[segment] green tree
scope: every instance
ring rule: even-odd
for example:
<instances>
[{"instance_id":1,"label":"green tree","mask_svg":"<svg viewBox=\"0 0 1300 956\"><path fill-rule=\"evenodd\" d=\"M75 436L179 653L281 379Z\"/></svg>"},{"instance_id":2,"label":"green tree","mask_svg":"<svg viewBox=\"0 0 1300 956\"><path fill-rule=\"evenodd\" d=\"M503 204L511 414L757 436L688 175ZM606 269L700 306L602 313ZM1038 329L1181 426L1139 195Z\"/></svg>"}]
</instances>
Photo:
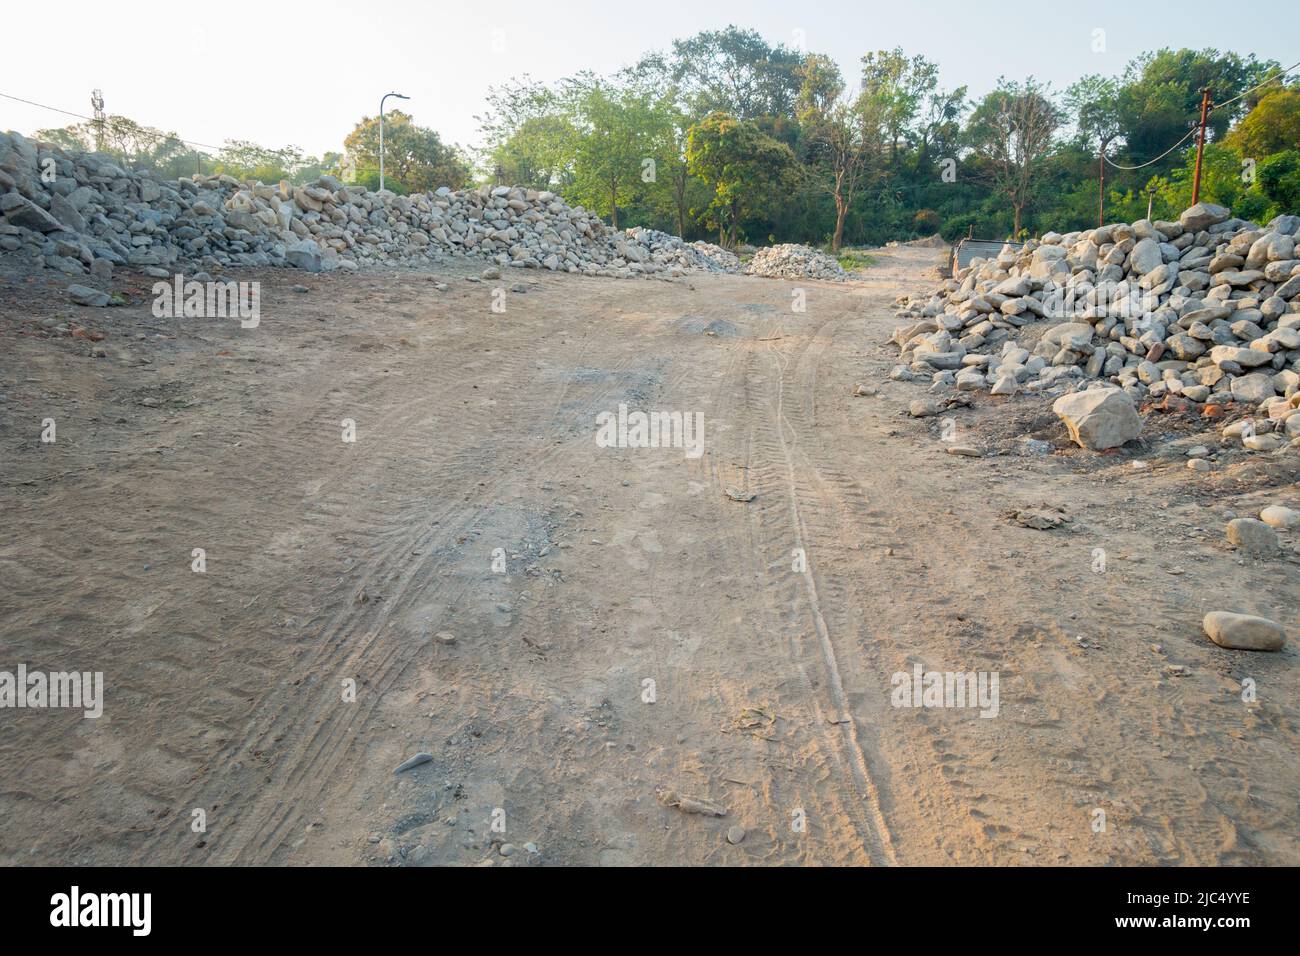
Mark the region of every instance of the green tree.
<instances>
[{"instance_id":1,"label":"green tree","mask_svg":"<svg viewBox=\"0 0 1300 956\"><path fill-rule=\"evenodd\" d=\"M950 91L937 89L928 94L925 110L918 116L917 135L917 147L913 170L929 172L935 157L955 159L961 145L961 119L966 110L967 87L962 86Z\"/></svg>"},{"instance_id":2,"label":"green tree","mask_svg":"<svg viewBox=\"0 0 1300 956\"><path fill-rule=\"evenodd\" d=\"M1300 149L1300 89L1283 87L1269 88L1254 107L1225 139L1244 156L1258 159L1283 151Z\"/></svg>"},{"instance_id":3,"label":"green tree","mask_svg":"<svg viewBox=\"0 0 1300 956\"><path fill-rule=\"evenodd\" d=\"M1128 162L1136 164L1154 159L1176 142L1199 118L1202 88L1209 87L1216 102L1226 102L1261 80L1278 66L1274 61L1257 62L1253 55L1244 58L1234 53L1222 53L1213 49L1197 51L1187 49L1171 50L1166 48L1139 56L1127 66L1117 98L1118 125L1126 143ZM1233 120L1247 109L1250 100L1245 98L1230 108L1211 110L1208 123L1212 140L1222 140ZM1173 156L1156 167L1165 170L1177 163L1177 156Z\"/></svg>"},{"instance_id":4,"label":"green tree","mask_svg":"<svg viewBox=\"0 0 1300 956\"><path fill-rule=\"evenodd\" d=\"M1277 212L1295 214L1300 213L1300 150L1289 150L1272 155L1260 162L1257 169L1258 183L1261 191L1274 205Z\"/></svg>"},{"instance_id":5,"label":"green tree","mask_svg":"<svg viewBox=\"0 0 1300 956\"><path fill-rule=\"evenodd\" d=\"M573 195L586 206L611 217L612 228L619 229L619 204L639 193L650 170L657 172L656 153L666 141L669 118L646 93L630 88L618 88L606 83L596 82L577 93L574 104L575 127Z\"/></svg>"},{"instance_id":6,"label":"green tree","mask_svg":"<svg viewBox=\"0 0 1300 956\"><path fill-rule=\"evenodd\" d=\"M566 191L573 179L574 146L577 134L573 121L568 81L559 89L554 90L525 76L490 88L487 97L489 108L478 120L485 144L481 164L490 182L501 184L516 184L538 189Z\"/></svg>"},{"instance_id":7,"label":"green tree","mask_svg":"<svg viewBox=\"0 0 1300 956\"><path fill-rule=\"evenodd\" d=\"M829 190L835 205L835 222L831 240L832 251L838 253L842 244L845 220L867 166L868 140L863 114L853 100L845 97L845 86L838 68L827 56L813 55L807 57L801 71L802 84L798 101L798 118L804 129L815 160L813 173Z\"/></svg>"},{"instance_id":8,"label":"green tree","mask_svg":"<svg viewBox=\"0 0 1300 956\"><path fill-rule=\"evenodd\" d=\"M384 115L384 161L385 175L402 184L407 190L416 192L431 191L444 185L454 189L462 188L470 182L469 164L456 148L444 145L435 131L415 125L409 115L398 109ZM345 139L343 144L360 169L377 169L379 165L379 122L377 117L363 117Z\"/></svg>"},{"instance_id":9,"label":"green tree","mask_svg":"<svg viewBox=\"0 0 1300 956\"><path fill-rule=\"evenodd\" d=\"M1067 88L1063 99L1066 116L1073 120L1075 128L1074 142L1083 150L1096 150L1101 143L1108 143L1116 139L1121 133L1119 110L1119 101L1121 86L1119 79L1094 74L1083 77Z\"/></svg>"},{"instance_id":10,"label":"green tree","mask_svg":"<svg viewBox=\"0 0 1300 956\"><path fill-rule=\"evenodd\" d=\"M1000 78L996 89L982 100L973 112L968 124L970 142L982 162L982 171L995 192L1010 203L1013 213L1013 235L1019 235L1026 210L1041 190L1040 172L1053 146L1053 137L1061 121L1049 87L1030 78L1020 84Z\"/></svg>"},{"instance_id":11,"label":"green tree","mask_svg":"<svg viewBox=\"0 0 1300 956\"><path fill-rule=\"evenodd\" d=\"M647 195L650 205L675 223L677 235L686 238L690 230L688 224L689 211L693 204L706 200L707 187L696 177L692 175L686 157L687 140L691 122L689 115L682 107L674 92L670 90L655 104L661 121L656 126L657 134L652 141L657 164L657 188L651 187Z\"/></svg>"},{"instance_id":12,"label":"green tree","mask_svg":"<svg viewBox=\"0 0 1300 956\"><path fill-rule=\"evenodd\" d=\"M937 88L938 66L920 55L909 58L900 47L893 50L869 53L862 57L862 96L868 110L877 116L890 144L890 166L897 164L899 150L927 98Z\"/></svg>"},{"instance_id":13,"label":"green tree","mask_svg":"<svg viewBox=\"0 0 1300 956\"><path fill-rule=\"evenodd\" d=\"M292 145L276 150L263 147L250 141L228 140L215 159L213 171L230 175L238 179L252 179L264 182L274 182L284 179L293 179L299 170L319 165L320 160L305 155L298 147Z\"/></svg>"},{"instance_id":14,"label":"green tree","mask_svg":"<svg viewBox=\"0 0 1300 956\"><path fill-rule=\"evenodd\" d=\"M743 120L765 115L790 115L801 83L798 74L802 61L800 53L781 45L769 46L756 31L729 26L721 31L705 31L683 40L674 41L668 67L672 79L679 87L695 118L714 111L725 112Z\"/></svg>"},{"instance_id":15,"label":"green tree","mask_svg":"<svg viewBox=\"0 0 1300 956\"><path fill-rule=\"evenodd\" d=\"M743 221L768 210L771 205L779 201L781 193L788 185L788 175L795 162L794 154L788 146L763 133L756 124L719 112L714 112L692 127L688 135L686 154L690 170L713 189L713 198L709 207L710 218L719 230L720 243L731 248L736 246Z\"/></svg>"}]
</instances>

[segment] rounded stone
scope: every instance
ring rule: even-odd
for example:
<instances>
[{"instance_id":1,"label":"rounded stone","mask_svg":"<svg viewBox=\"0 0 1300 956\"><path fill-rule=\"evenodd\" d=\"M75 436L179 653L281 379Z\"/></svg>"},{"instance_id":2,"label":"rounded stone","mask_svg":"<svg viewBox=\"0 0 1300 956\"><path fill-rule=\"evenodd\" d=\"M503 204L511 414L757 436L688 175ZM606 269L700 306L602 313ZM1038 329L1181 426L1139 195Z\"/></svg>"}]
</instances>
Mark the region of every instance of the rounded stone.
<instances>
[{"instance_id":1,"label":"rounded stone","mask_svg":"<svg viewBox=\"0 0 1300 956\"><path fill-rule=\"evenodd\" d=\"M1232 612L1216 611L1204 615L1203 629L1215 644L1228 649L1267 651L1278 651L1284 646L1286 639L1285 629L1279 624L1266 618Z\"/></svg>"},{"instance_id":2,"label":"rounded stone","mask_svg":"<svg viewBox=\"0 0 1300 956\"><path fill-rule=\"evenodd\" d=\"M1247 553L1261 556L1275 554L1278 546L1276 534L1273 529L1262 521L1251 518L1237 518L1228 522L1226 536L1229 543Z\"/></svg>"},{"instance_id":3,"label":"rounded stone","mask_svg":"<svg viewBox=\"0 0 1300 956\"><path fill-rule=\"evenodd\" d=\"M1286 530L1300 524L1300 512L1280 505L1272 505L1261 510L1259 519L1272 528Z\"/></svg>"}]
</instances>

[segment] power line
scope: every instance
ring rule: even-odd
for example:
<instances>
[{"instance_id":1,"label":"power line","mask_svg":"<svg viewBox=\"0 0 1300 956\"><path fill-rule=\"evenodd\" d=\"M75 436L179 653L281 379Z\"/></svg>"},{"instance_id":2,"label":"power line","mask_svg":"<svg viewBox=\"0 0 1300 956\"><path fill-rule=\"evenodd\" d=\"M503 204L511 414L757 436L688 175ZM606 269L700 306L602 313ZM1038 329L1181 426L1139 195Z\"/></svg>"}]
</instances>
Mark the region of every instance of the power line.
<instances>
[{"instance_id":1,"label":"power line","mask_svg":"<svg viewBox=\"0 0 1300 956\"><path fill-rule=\"evenodd\" d=\"M89 120L93 118L79 114L42 104L0 92L0 96L20 102L72 116L82 119Z\"/></svg>"},{"instance_id":2,"label":"power line","mask_svg":"<svg viewBox=\"0 0 1300 956\"><path fill-rule=\"evenodd\" d=\"M1148 162L1134 166L1116 164L1103 154L1103 158L1106 163L1117 169L1126 170L1136 170L1154 164L1171 153L1196 132L1199 127L1194 125L1183 137L1167 150ZM1286 75L1300 66L1300 60L1296 63L1280 71L1256 85L1227 101L1214 105L1211 109L1218 109L1228 106L1270 83Z\"/></svg>"},{"instance_id":3,"label":"power line","mask_svg":"<svg viewBox=\"0 0 1300 956\"><path fill-rule=\"evenodd\" d=\"M1116 164L1103 154L1103 159L1110 165L1115 168L1123 170L1133 170L1140 169L1146 166L1152 165L1171 153L1196 132L1198 127L1194 126L1177 142L1163 153L1148 162L1134 166Z\"/></svg>"},{"instance_id":4,"label":"power line","mask_svg":"<svg viewBox=\"0 0 1300 956\"><path fill-rule=\"evenodd\" d=\"M1 97L91 122L95 122L96 118L50 106L5 93L0 92ZM142 135L157 140L163 141L172 139L185 145L220 151L223 147L186 140L179 137L165 134L153 135L142 127L137 130Z\"/></svg>"},{"instance_id":5,"label":"power line","mask_svg":"<svg viewBox=\"0 0 1300 956\"><path fill-rule=\"evenodd\" d=\"M1300 66L1300 60L1296 63L1272 76L1235 97L1223 103L1217 104L1212 109L1218 109L1222 107L1227 106L1243 98L1258 89L1285 75Z\"/></svg>"}]
</instances>

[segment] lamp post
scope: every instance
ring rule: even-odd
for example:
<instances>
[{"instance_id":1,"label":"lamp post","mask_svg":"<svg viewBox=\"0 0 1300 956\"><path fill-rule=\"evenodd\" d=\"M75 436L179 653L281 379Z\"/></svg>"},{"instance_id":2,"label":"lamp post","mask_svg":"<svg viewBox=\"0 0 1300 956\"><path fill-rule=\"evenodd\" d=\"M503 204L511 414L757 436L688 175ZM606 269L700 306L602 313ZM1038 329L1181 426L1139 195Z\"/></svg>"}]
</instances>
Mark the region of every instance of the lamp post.
<instances>
[{"instance_id":1,"label":"lamp post","mask_svg":"<svg viewBox=\"0 0 1300 956\"><path fill-rule=\"evenodd\" d=\"M384 135L383 118L384 102L389 97L395 97L401 99L410 99L406 96L392 91L381 98L379 117L380 147L379 145L380 174L379 185L381 192L384 188Z\"/></svg>"}]
</instances>

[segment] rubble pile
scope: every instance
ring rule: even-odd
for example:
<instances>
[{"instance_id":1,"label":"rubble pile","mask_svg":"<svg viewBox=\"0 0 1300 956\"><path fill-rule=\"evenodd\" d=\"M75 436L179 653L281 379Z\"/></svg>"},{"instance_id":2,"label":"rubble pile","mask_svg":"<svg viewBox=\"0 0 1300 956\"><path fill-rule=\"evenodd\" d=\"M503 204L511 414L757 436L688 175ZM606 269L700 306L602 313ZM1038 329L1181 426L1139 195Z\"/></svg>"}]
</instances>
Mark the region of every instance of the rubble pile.
<instances>
[{"instance_id":1,"label":"rubble pile","mask_svg":"<svg viewBox=\"0 0 1300 956\"><path fill-rule=\"evenodd\" d=\"M744 270L746 274L773 278L845 281L850 277L834 257L804 245L792 244L781 244L758 249Z\"/></svg>"},{"instance_id":2,"label":"rubble pile","mask_svg":"<svg viewBox=\"0 0 1300 956\"><path fill-rule=\"evenodd\" d=\"M1007 397L1021 391L1058 396L1105 384L1137 403L1153 401L1214 416L1231 406L1260 416L1247 428L1246 447L1275 448L1300 435L1300 285L1300 216L1283 215L1263 226L1232 217L1227 208L1201 202L1183 212L1177 222L1143 220L1065 234L1050 233L1017 249L1007 245L995 259L977 258L928 295L900 297L899 317L907 321L891 335L904 361L889 373L892 379L929 381L935 391L986 391Z\"/></svg>"},{"instance_id":3,"label":"rubble pile","mask_svg":"<svg viewBox=\"0 0 1300 956\"><path fill-rule=\"evenodd\" d=\"M677 236L644 227L635 227L625 231L634 246L649 251L653 260L666 265L674 265L687 271L733 273L740 271L740 260L736 255L717 245L701 241L685 242Z\"/></svg>"},{"instance_id":4,"label":"rubble pile","mask_svg":"<svg viewBox=\"0 0 1300 956\"><path fill-rule=\"evenodd\" d=\"M695 271L738 272L739 259L721 248L646 229L611 231L595 213L568 204L551 192L503 186L454 191L448 188L406 196L345 185L327 174L306 185L242 182L227 175L195 176L167 182L146 171L128 170L106 155L68 151L12 133L0 133L0 254L27 256L34 265L75 276L111 277L114 267L131 266L161 276L182 268L214 272L233 267L292 266L314 272L381 265L429 263L450 256L467 256L499 265L618 277L676 277Z\"/></svg>"}]
</instances>

